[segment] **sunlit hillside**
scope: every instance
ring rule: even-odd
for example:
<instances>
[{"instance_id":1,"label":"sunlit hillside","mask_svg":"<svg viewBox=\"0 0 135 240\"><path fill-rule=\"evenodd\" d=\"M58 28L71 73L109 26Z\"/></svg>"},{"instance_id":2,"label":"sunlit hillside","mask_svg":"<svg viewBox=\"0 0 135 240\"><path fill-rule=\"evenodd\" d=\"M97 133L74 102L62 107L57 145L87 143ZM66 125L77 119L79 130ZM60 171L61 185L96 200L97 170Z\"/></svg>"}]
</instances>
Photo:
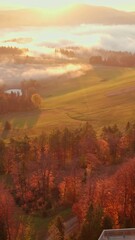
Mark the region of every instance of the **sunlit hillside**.
<instances>
[{"instance_id":1,"label":"sunlit hillside","mask_svg":"<svg viewBox=\"0 0 135 240\"><path fill-rule=\"evenodd\" d=\"M14 113L1 116L1 122L2 120L1 129L7 118L11 122L13 129L11 135L17 134L19 129L21 134L29 133L33 135L37 134L43 131L51 131L55 128L63 128L66 126L70 128L74 128L81 125L86 121L88 121L97 129L99 134L104 126L111 125L115 122L122 129L128 121L134 121L134 114L135 108L134 103L135 99L134 95L135 87L135 69L133 68L103 67L93 67L89 66L90 69L84 75L80 77L70 79L65 76L58 79L42 81L42 90L40 89L39 93L43 98L42 105L40 111L27 113Z\"/></svg>"}]
</instances>

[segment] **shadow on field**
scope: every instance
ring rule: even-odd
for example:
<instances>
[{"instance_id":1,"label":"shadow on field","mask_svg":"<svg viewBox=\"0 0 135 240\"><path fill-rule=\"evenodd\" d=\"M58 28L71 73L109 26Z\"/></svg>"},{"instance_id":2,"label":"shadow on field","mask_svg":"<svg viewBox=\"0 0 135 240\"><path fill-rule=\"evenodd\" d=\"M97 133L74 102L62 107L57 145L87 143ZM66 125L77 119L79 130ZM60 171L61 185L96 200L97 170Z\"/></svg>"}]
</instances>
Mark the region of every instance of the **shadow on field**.
<instances>
[{"instance_id":1,"label":"shadow on field","mask_svg":"<svg viewBox=\"0 0 135 240\"><path fill-rule=\"evenodd\" d=\"M11 125L11 132L14 129L22 129L33 128L36 124L38 120L41 113L41 111L39 110L34 110L36 111L26 112L17 113L7 114L3 115L1 120L2 126L3 129L4 127L4 125L7 120L8 120L8 121ZM3 137L6 137L9 133L10 132L3 132Z\"/></svg>"},{"instance_id":2,"label":"shadow on field","mask_svg":"<svg viewBox=\"0 0 135 240\"><path fill-rule=\"evenodd\" d=\"M39 118L41 111L39 110L35 110L37 111L30 112L26 112L19 114L19 116L16 115L14 119L13 117L13 124L14 128L33 128L36 124Z\"/></svg>"}]
</instances>

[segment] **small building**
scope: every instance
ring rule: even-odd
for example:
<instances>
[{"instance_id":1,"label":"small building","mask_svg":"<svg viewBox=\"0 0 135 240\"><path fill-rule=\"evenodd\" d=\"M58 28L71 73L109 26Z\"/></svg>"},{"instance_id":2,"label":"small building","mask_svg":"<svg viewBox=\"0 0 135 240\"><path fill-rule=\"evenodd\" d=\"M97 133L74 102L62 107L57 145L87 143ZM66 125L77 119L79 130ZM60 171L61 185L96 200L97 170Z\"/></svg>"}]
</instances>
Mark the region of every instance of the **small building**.
<instances>
[{"instance_id":1,"label":"small building","mask_svg":"<svg viewBox=\"0 0 135 240\"><path fill-rule=\"evenodd\" d=\"M15 94L22 96L22 90L20 89L9 89L5 91L5 93L10 94L14 93Z\"/></svg>"},{"instance_id":2,"label":"small building","mask_svg":"<svg viewBox=\"0 0 135 240\"><path fill-rule=\"evenodd\" d=\"M104 230L98 240L135 240L135 228L129 228L125 229L118 229Z\"/></svg>"}]
</instances>

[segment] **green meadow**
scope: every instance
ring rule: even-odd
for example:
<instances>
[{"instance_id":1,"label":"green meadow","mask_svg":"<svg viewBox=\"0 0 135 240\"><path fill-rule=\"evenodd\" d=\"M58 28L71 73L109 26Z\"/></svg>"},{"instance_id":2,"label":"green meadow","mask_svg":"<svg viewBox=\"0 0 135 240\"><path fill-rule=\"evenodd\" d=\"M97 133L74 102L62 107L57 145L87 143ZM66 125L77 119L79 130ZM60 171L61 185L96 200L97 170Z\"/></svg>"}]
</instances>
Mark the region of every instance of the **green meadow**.
<instances>
[{"instance_id":1,"label":"green meadow","mask_svg":"<svg viewBox=\"0 0 135 240\"><path fill-rule=\"evenodd\" d=\"M90 69L81 76L75 78L63 77L53 80L45 80L41 82L42 87L39 92L43 99L42 105L40 110L31 112L17 113L7 114L0 117L0 127L3 128L3 125L6 120L10 121L12 125L12 129L10 135L21 134L19 135L25 134L36 135L42 132L50 131L55 128L63 128L66 126L73 128L80 126L83 122L88 121L92 124L95 129L99 132L103 126L117 123L122 129L128 121L135 121L135 68L106 67L99 66L95 67L90 67Z\"/></svg>"}]
</instances>

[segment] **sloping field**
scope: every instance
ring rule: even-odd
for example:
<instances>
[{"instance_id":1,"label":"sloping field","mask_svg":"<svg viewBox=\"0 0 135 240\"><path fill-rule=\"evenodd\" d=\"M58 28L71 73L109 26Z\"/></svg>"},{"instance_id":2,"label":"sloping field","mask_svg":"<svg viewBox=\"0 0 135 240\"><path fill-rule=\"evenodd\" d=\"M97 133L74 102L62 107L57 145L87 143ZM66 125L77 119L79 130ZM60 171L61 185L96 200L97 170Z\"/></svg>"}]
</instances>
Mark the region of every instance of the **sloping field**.
<instances>
[{"instance_id":1,"label":"sloping field","mask_svg":"<svg viewBox=\"0 0 135 240\"><path fill-rule=\"evenodd\" d=\"M46 81L42 82L43 86L41 94L43 97L43 103L40 111L38 111L27 113L18 113L1 116L1 128L5 120L9 120L13 127L12 133L15 134L18 130L22 133L28 132L35 135L39 132L45 131L49 131L57 127L61 128L65 126L74 127L81 125L84 121L88 121L99 131L103 126L116 123L122 128L129 121L135 121L135 68L97 67L89 68L91 69L82 76L74 79L70 79L65 77L55 80Z\"/></svg>"}]
</instances>

